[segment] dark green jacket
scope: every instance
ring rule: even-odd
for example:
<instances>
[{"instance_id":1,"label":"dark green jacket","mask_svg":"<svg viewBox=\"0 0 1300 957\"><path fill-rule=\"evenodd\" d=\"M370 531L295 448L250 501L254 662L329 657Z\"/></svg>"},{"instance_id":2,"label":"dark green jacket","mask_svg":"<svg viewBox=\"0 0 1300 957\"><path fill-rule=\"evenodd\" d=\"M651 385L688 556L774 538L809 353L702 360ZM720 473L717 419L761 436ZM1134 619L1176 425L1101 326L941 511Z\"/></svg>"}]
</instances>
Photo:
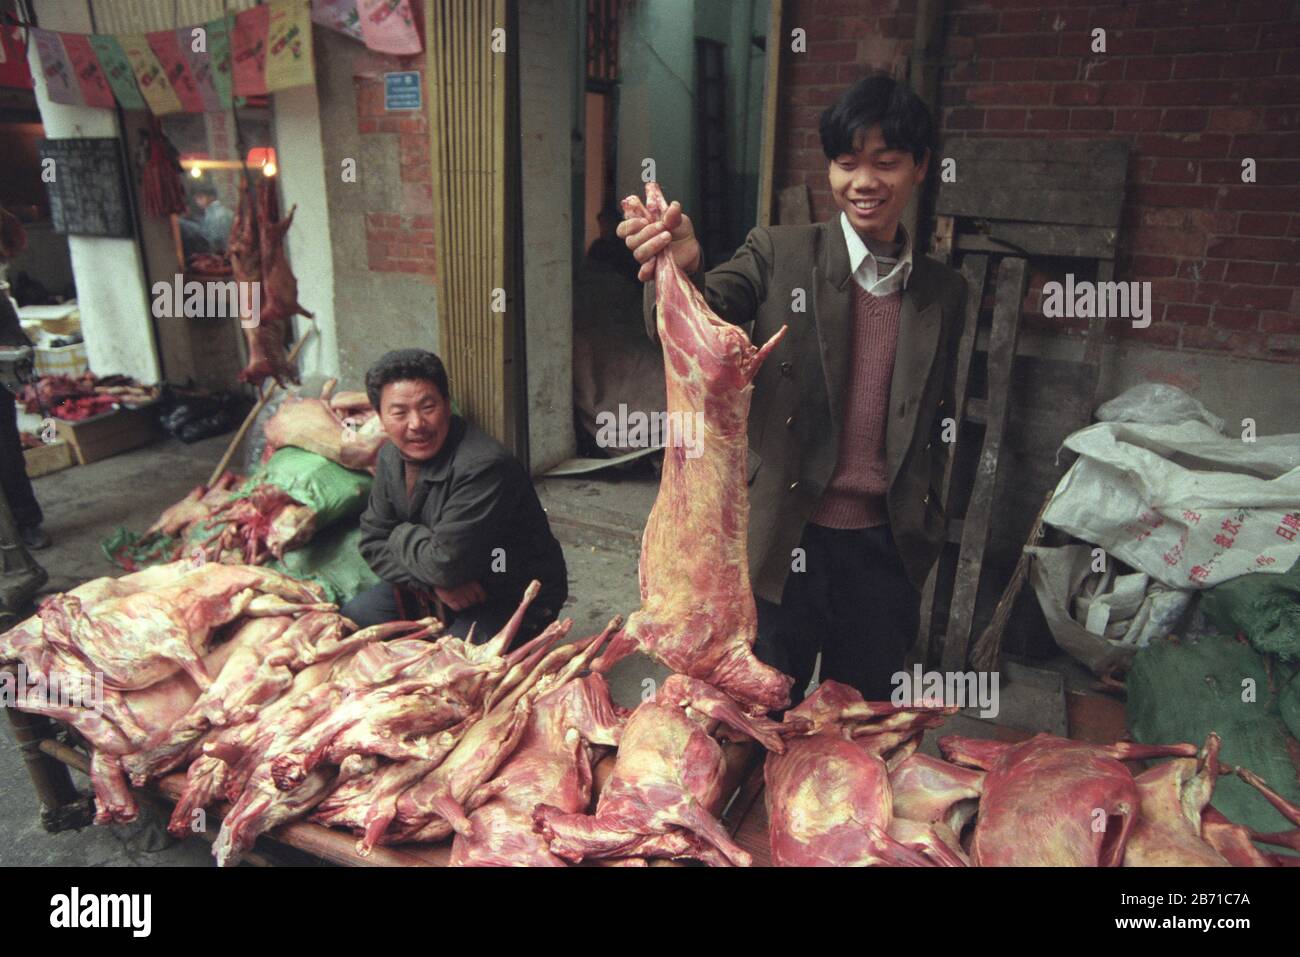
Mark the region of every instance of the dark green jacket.
<instances>
[{"instance_id":1,"label":"dark green jacket","mask_svg":"<svg viewBox=\"0 0 1300 957\"><path fill-rule=\"evenodd\" d=\"M567 571L563 555L524 466L492 437L455 415L446 441L435 458L423 464L411 500L407 499L403 461L397 448L390 442L380 452L368 506L361 517L361 553L378 577L390 582L425 587L451 587L478 580L491 602L517 602L531 579L541 580L542 588L534 606L557 612L567 596Z\"/></svg>"},{"instance_id":2,"label":"dark green jacket","mask_svg":"<svg viewBox=\"0 0 1300 957\"><path fill-rule=\"evenodd\" d=\"M752 324L751 341L761 345L786 324L790 330L756 375L749 424L749 565L755 593L779 604L794 550L831 477L838 455L838 438L852 344L852 279L847 246L838 217L816 225L756 227L730 261L692 278L718 316L733 324ZM959 273L919 253L914 253L912 271L902 299L886 429L886 450L890 479L887 501L891 529L910 579L920 589L941 549L947 524L938 497L949 449L940 439L943 420L952 411L956 352L963 323L966 283ZM645 283L645 316L650 335L655 337L655 283ZM791 311L796 289L804 290L805 312Z\"/></svg>"}]
</instances>

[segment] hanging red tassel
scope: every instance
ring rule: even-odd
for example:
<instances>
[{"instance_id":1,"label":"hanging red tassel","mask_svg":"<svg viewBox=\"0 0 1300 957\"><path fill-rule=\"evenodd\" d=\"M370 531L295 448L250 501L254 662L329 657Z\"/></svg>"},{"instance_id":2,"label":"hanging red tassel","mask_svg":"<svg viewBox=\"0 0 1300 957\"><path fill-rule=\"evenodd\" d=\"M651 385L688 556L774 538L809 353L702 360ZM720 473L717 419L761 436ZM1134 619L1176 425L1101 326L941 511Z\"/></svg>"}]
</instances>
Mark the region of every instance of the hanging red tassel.
<instances>
[{"instance_id":1,"label":"hanging red tassel","mask_svg":"<svg viewBox=\"0 0 1300 957\"><path fill-rule=\"evenodd\" d=\"M181 179L182 172L177 151L163 133L160 121L155 117L151 117L149 136L149 155L143 171L143 191L146 210L152 215L161 218L184 213L186 207L184 190Z\"/></svg>"}]
</instances>

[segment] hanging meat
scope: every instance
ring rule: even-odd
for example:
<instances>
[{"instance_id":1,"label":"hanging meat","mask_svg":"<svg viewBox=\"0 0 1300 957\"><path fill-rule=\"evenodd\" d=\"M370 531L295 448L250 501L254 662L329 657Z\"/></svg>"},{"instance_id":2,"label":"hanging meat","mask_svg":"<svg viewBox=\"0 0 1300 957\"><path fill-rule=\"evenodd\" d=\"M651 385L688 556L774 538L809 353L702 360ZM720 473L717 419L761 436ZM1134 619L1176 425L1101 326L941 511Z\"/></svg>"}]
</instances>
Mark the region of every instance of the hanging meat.
<instances>
[{"instance_id":1,"label":"hanging meat","mask_svg":"<svg viewBox=\"0 0 1300 957\"><path fill-rule=\"evenodd\" d=\"M784 750L779 726L765 718L748 716L734 701L703 682L677 673L667 678L654 698L641 704L628 720L621 737L615 768L600 795L594 815L585 815L542 803L534 811L535 826L546 839L551 853L574 864L587 859L632 858L688 858L717 866L750 866L752 856L735 843L715 815L720 809L726 764L724 752L708 730L716 721L737 735L753 738L774 752Z\"/></svg>"},{"instance_id":2,"label":"hanging meat","mask_svg":"<svg viewBox=\"0 0 1300 957\"><path fill-rule=\"evenodd\" d=\"M884 702L866 702L854 688L827 680L797 708L785 715L792 734L787 735L785 752L768 754L764 770L772 863L778 866L962 866L966 863L956 833L941 823L903 818L895 813L891 771L913 754L925 729L939 725L956 707L902 707Z\"/></svg>"},{"instance_id":3,"label":"hanging meat","mask_svg":"<svg viewBox=\"0 0 1300 957\"><path fill-rule=\"evenodd\" d=\"M754 348L743 329L720 320L665 250L656 259L655 269L658 333L664 348L669 424L660 489L644 533L639 569L642 604L597 667L603 671L631 651L639 648L674 671L700 679L747 706L766 711L788 705L791 678L759 661L753 654L757 617L748 571L746 541L749 508L746 478L748 416L755 373L784 335L784 328L760 348ZM660 220L668 206L657 183L649 182L645 206L635 196L624 200L624 208L650 221ZM694 422L703 422L688 450L684 428Z\"/></svg>"},{"instance_id":4,"label":"hanging meat","mask_svg":"<svg viewBox=\"0 0 1300 957\"><path fill-rule=\"evenodd\" d=\"M151 116L149 130L141 133L148 145L148 156L142 172L142 192L146 210L153 216L166 219L173 214L183 214L186 209L184 189L181 182L182 169L179 159L179 153L163 132L160 120L155 116Z\"/></svg>"},{"instance_id":5,"label":"hanging meat","mask_svg":"<svg viewBox=\"0 0 1300 957\"><path fill-rule=\"evenodd\" d=\"M289 361L285 345L286 325L296 315L315 318L298 303L297 281L288 262L283 242L296 210L296 205L283 220L279 219L273 179L264 178L258 183L255 204L249 204L246 189L241 188L239 208L234 220L228 245L234 276L239 282L260 282L260 310L257 316L241 315L249 351L249 361L239 379L259 386L267 377L274 377L279 385L299 381L297 367Z\"/></svg>"}]
</instances>

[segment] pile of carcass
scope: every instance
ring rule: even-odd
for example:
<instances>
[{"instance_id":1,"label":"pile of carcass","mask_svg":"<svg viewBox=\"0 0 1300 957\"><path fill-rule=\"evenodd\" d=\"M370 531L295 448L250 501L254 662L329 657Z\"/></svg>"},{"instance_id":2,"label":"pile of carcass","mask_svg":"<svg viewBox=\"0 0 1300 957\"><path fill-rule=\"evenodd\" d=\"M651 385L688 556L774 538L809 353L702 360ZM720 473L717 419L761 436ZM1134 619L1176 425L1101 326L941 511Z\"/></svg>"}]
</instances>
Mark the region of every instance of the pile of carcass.
<instances>
[{"instance_id":1,"label":"pile of carcass","mask_svg":"<svg viewBox=\"0 0 1300 957\"><path fill-rule=\"evenodd\" d=\"M314 587L261 568L173 563L115 579L98 579L44 601L38 614L0 637L0 661L21 664L26 679L13 690L18 708L65 722L89 744L97 823L128 822L138 814L131 788L183 768L187 779L169 825L180 836L201 830L202 810L219 801L229 802L213 847L219 864L233 863L267 830L298 817L356 830L360 855L378 844L438 841L454 835L456 863L553 862L530 817L538 803L579 812L590 804L593 761L600 749L617 745L626 713L612 705L603 677L583 673L619 621L597 636L561 644L573 622L557 622L531 641L507 651L539 586L532 585L512 622L482 645L443 635L437 620L397 622L357 631ZM95 689L72 701L52 688Z\"/></svg>"},{"instance_id":2,"label":"pile of carcass","mask_svg":"<svg viewBox=\"0 0 1300 957\"><path fill-rule=\"evenodd\" d=\"M131 547L136 554L158 554L167 561L200 556L206 561L256 565L306 543L319 528L314 510L274 483L264 481L246 489L244 478L229 470L214 484L196 486L185 498L166 509ZM289 394L264 426L263 465L281 448L292 447L315 453L345 468L373 474L378 455L387 438L364 392L334 392L336 379L326 381L318 398ZM131 571L131 559L124 553L116 560Z\"/></svg>"}]
</instances>

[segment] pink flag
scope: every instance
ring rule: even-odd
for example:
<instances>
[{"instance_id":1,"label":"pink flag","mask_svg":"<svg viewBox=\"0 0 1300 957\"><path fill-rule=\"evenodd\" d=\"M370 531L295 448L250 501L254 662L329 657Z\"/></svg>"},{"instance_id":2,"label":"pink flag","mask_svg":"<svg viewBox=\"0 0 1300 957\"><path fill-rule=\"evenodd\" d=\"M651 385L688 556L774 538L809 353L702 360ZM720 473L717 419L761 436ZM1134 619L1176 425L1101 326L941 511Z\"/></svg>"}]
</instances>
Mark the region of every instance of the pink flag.
<instances>
[{"instance_id":1,"label":"pink flag","mask_svg":"<svg viewBox=\"0 0 1300 957\"><path fill-rule=\"evenodd\" d=\"M95 107L112 109L115 104L113 93L89 39L86 35L65 33L60 36L66 53L71 64L85 105Z\"/></svg>"},{"instance_id":2,"label":"pink flag","mask_svg":"<svg viewBox=\"0 0 1300 957\"><path fill-rule=\"evenodd\" d=\"M85 105L80 87L76 80L74 67L66 52L59 34L55 32L31 27L30 35L36 44L49 99L54 102L72 105Z\"/></svg>"},{"instance_id":3,"label":"pink flag","mask_svg":"<svg viewBox=\"0 0 1300 957\"><path fill-rule=\"evenodd\" d=\"M419 35L411 10L409 0L357 0L361 29L366 47L376 51L394 55L407 55L421 52L422 47Z\"/></svg>"},{"instance_id":4,"label":"pink flag","mask_svg":"<svg viewBox=\"0 0 1300 957\"><path fill-rule=\"evenodd\" d=\"M194 32L197 28L206 30L205 26L199 27L183 27L176 31L177 44L186 61L189 73L193 80L201 101L203 112L217 112L223 109L222 102L214 81L214 67L211 47L206 45L212 41L210 30L205 38L205 46L202 52L197 52L193 49L194 43Z\"/></svg>"},{"instance_id":5,"label":"pink flag","mask_svg":"<svg viewBox=\"0 0 1300 957\"><path fill-rule=\"evenodd\" d=\"M239 96L263 95L269 92L266 85L265 68L269 27L269 6L262 5L240 12L235 18L231 36L231 52L234 95Z\"/></svg>"},{"instance_id":6,"label":"pink flag","mask_svg":"<svg viewBox=\"0 0 1300 957\"><path fill-rule=\"evenodd\" d=\"M364 41L364 36L361 30L357 8L357 0L313 0L311 14L312 21L327 28L344 34L358 41Z\"/></svg>"},{"instance_id":7,"label":"pink flag","mask_svg":"<svg viewBox=\"0 0 1300 957\"><path fill-rule=\"evenodd\" d=\"M204 112L204 102L197 85L190 72L187 59L182 51L176 30L165 30L146 34L147 42L161 66L166 77L180 101L185 112Z\"/></svg>"}]
</instances>

